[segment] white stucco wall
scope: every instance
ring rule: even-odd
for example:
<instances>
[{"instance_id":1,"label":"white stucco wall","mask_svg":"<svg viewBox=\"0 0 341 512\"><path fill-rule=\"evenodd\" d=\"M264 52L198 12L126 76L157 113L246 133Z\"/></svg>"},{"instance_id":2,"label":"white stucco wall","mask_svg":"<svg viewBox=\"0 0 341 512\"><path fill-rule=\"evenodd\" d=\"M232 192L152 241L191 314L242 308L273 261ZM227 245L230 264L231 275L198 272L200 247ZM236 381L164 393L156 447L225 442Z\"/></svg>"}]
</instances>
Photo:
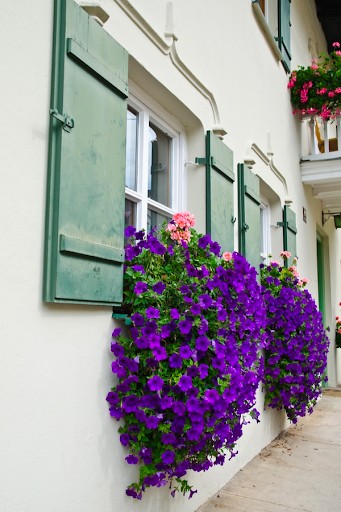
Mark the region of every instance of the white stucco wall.
<instances>
[{"instance_id":1,"label":"white stucco wall","mask_svg":"<svg viewBox=\"0 0 341 512\"><path fill-rule=\"evenodd\" d=\"M172 512L179 509L191 512L222 486L241 467L285 427L284 414L271 411L262 412L261 423L249 426L239 445L239 456L224 466L193 477L193 482L201 491L190 501L169 497L167 489L151 490L138 504L124 495L125 488L133 479L135 468L129 468L116 434L118 425L109 418L105 397L113 382L110 366L110 336L114 325L109 308L43 304L41 298L43 259L44 225L53 5L51 0L37 0L33 3L13 0L2 5L2 29L0 33L0 46L2 69L0 102L2 115L0 126L1 154L1 182L0 221L2 277L0 290L1 308L0 408L2 412L0 427L0 464L1 468L0 509L4 512L132 512ZM334 314L336 296L340 297L340 246L331 222L322 227L320 205L301 184L299 166L299 122L292 117L289 96L286 88L287 76L275 58L256 20L249 0L232 1L214 0L214 10L206 0L174 0L174 27L178 40L176 46L180 60L213 95L220 113L220 123L228 133L224 140L234 151L235 163L243 161L249 142L255 142L266 154L268 136L270 132L275 165L285 177L298 222L298 249L301 273L310 279L312 293L317 297L316 258L316 226L329 239L330 273L339 277L331 280L329 318ZM111 14L105 27L161 86L154 92L169 110L174 96L174 108L188 132L188 161L204 154L204 130L212 128L215 122L210 102L188 80L113 0L104 0L99 3ZM305 12L299 0L292 0L293 64L309 62L307 37L323 48L323 37L315 22L313 9ZM204 198L204 169L188 168L188 205L198 217L198 228L204 231L204 212L200 198ZM166 20L166 0L158 0L158 7L150 0L140 0L131 3L162 39ZM255 157L255 170L267 182L282 201L286 194L283 185L260 159ZM308 210L308 224L303 223L301 215L302 205ZM258 406L262 409L263 394L259 392ZM186 104L190 112L181 111L181 104ZM169 91L163 95L161 85Z\"/></svg>"}]
</instances>

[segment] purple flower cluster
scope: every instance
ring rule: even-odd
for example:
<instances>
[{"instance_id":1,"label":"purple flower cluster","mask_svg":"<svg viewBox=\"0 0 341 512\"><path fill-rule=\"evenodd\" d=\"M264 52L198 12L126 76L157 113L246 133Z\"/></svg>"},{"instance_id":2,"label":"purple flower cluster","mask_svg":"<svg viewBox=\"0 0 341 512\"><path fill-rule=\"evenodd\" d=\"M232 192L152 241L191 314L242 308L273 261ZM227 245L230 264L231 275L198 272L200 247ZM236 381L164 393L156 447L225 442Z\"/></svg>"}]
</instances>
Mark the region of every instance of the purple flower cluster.
<instances>
[{"instance_id":1,"label":"purple flower cluster","mask_svg":"<svg viewBox=\"0 0 341 512\"><path fill-rule=\"evenodd\" d=\"M126 459L129 464L140 464L140 480L127 488L127 495L140 499L146 487L170 484L173 496L175 491L195 493L184 478L188 470L205 471L214 465L223 464L227 451L233 457L235 443L241 437L246 413L257 419L259 413L254 409L256 392L264 370L260 351L265 345L266 317L261 290L256 278L256 272L240 254L234 253L230 262L220 258L220 246L207 235L201 237L192 228L190 241L173 242L164 228L157 239L155 232L143 237L131 229L130 236L135 236L135 243L126 249L125 296L124 307L131 312L132 327L123 335L115 329L112 350L116 357L112 364L112 371L117 375L118 383L107 396L111 417L125 420L119 429L121 442L130 452Z\"/></svg>"},{"instance_id":2,"label":"purple flower cluster","mask_svg":"<svg viewBox=\"0 0 341 512\"><path fill-rule=\"evenodd\" d=\"M307 290L303 289L302 285L291 269L284 268L275 263L261 268L261 280L263 287L268 319L268 342L265 354L265 364L266 402L269 407L277 409L284 408L288 417L293 423L297 423L297 418L311 412L321 392L321 386L327 362L327 356L329 341L324 328L321 315L313 299Z\"/></svg>"}]
</instances>

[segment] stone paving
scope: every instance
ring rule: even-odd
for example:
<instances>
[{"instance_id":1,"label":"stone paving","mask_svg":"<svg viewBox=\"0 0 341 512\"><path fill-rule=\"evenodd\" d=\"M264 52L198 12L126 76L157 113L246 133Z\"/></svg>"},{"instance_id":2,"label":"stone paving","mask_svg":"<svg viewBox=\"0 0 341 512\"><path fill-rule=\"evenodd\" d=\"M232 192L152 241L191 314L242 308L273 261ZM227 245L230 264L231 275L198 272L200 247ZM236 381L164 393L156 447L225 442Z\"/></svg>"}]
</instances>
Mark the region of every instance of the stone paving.
<instances>
[{"instance_id":1,"label":"stone paving","mask_svg":"<svg viewBox=\"0 0 341 512\"><path fill-rule=\"evenodd\" d=\"M245 467L220 491L196 512L283 512L287 511L318 512L341 512L341 388L324 390L323 397L316 406L313 414L299 420L297 426L292 426L279 436Z\"/></svg>"}]
</instances>

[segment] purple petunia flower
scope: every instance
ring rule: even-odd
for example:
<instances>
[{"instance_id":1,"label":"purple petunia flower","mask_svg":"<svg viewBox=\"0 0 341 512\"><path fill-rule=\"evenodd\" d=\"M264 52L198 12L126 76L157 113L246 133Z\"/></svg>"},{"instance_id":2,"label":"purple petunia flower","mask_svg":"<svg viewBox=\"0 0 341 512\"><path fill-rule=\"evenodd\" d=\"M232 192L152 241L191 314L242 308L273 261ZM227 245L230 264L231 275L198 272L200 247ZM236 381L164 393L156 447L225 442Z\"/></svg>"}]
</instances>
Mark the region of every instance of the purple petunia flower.
<instances>
[{"instance_id":1,"label":"purple petunia flower","mask_svg":"<svg viewBox=\"0 0 341 512\"><path fill-rule=\"evenodd\" d=\"M169 465L173 463L175 459L175 454L174 452L170 450L167 450L161 454L161 458L164 464L165 464Z\"/></svg>"},{"instance_id":2,"label":"purple petunia flower","mask_svg":"<svg viewBox=\"0 0 341 512\"><path fill-rule=\"evenodd\" d=\"M161 398L160 406L162 410L165 410L171 408L173 402L173 398L170 396L167 395Z\"/></svg>"},{"instance_id":3,"label":"purple petunia flower","mask_svg":"<svg viewBox=\"0 0 341 512\"><path fill-rule=\"evenodd\" d=\"M175 435L172 433L167 433L162 435L162 441L164 444L168 444L172 445L176 444L177 441Z\"/></svg>"},{"instance_id":4,"label":"purple petunia flower","mask_svg":"<svg viewBox=\"0 0 341 512\"><path fill-rule=\"evenodd\" d=\"M203 295L199 296L199 303L202 308L207 309L211 307L213 303L213 301L210 295L206 294L201 294Z\"/></svg>"},{"instance_id":5,"label":"purple petunia flower","mask_svg":"<svg viewBox=\"0 0 341 512\"><path fill-rule=\"evenodd\" d=\"M114 419L118 420L122 418L124 414L122 409L119 407L115 407L113 406L109 408L110 416L116 418Z\"/></svg>"},{"instance_id":6,"label":"purple petunia flower","mask_svg":"<svg viewBox=\"0 0 341 512\"><path fill-rule=\"evenodd\" d=\"M150 319L154 318L157 319L160 317L160 313L159 309L155 308L151 306L146 309L146 317Z\"/></svg>"},{"instance_id":7,"label":"purple petunia flower","mask_svg":"<svg viewBox=\"0 0 341 512\"><path fill-rule=\"evenodd\" d=\"M152 391L156 391L161 390L164 384L164 380L159 376L158 375L154 375L153 377L149 379L147 383L150 390Z\"/></svg>"},{"instance_id":8,"label":"purple petunia flower","mask_svg":"<svg viewBox=\"0 0 341 512\"><path fill-rule=\"evenodd\" d=\"M214 405L217 400L219 399L219 395L216 389L206 389L204 396L205 399L209 404Z\"/></svg>"},{"instance_id":9,"label":"purple petunia flower","mask_svg":"<svg viewBox=\"0 0 341 512\"><path fill-rule=\"evenodd\" d=\"M152 351L156 361L159 361L167 359L168 356L165 348L161 346L155 346Z\"/></svg>"},{"instance_id":10,"label":"purple petunia flower","mask_svg":"<svg viewBox=\"0 0 341 512\"><path fill-rule=\"evenodd\" d=\"M166 325L162 325L161 330L161 337L164 339L168 338L170 335L172 331L172 328L170 324L164 324Z\"/></svg>"},{"instance_id":11,"label":"purple petunia flower","mask_svg":"<svg viewBox=\"0 0 341 512\"><path fill-rule=\"evenodd\" d=\"M124 233L125 237L129 238L130 237L134 236L136 232L136 231L135 227L131 226L127 226L125 229Z\"/></svg>"},{"instance_id":12,"label":"purple petunia flower","mask_svg":"<svg viewBox=\"0 0 341 512\"><path fill-rule=\"evenodd\" d=\"M192 322L188 320L183 320L179 322L179 329L182 334L187 334L191 331L192 327Z\"/></svg>"},{"instance_id":13,"label":"purple petunia flower","mask_svg":"<svg viewBox=\"0 0 341 512\"><path fill-rule=\"evenodd\" d=\"M172 354L169 358L169 366L172 368L181 368L182 366L182 360L183 360L181 356L177 354Z\"/></svg>"},{"instance_id":14,"label":"purple petunia flower","mask_svg":"<svg viewBox=\"0 0 341 512\"><path fill-rule=\"evenodd\" d=\"M201 306L198 304L194 304L192 305L190 310L193 315L195 315L195 316L200 314L201 312Z\"/></svg>"},{"instance_id":15,"label":"purple petunia flower","mask_svg":"<svg viewBox=\"0 0 341 512\"><path fill-rule=\"evenodd\" d=\"M135 326L140 327L144 325L145 321L144 317L141 314L137 313L133 313L135 314L131 315L131 319Z\"/></svg>"},{"instance_id":16,"label":"purple petunia flower","mask_svg":"<svg viewBox=\"0 0 341 512\"><path fill-rule=\"evenodd\" d=\"M129 434L125 433L120 435L120 441L123 446L128 446L130 439L131 438Z\"/></svg>"},{"instance_id":17,"label":"purple petunia flower","mask_svg":"<svg viewBox=\"0 0 341 512\"><path fill-rule=\"evenodd\" d=\"M158 427L160 420L161 419L156 416L148 416L146 420L146 427L149 429L155 429Z\"/></svg>"},{"instance_id":18,"label":"purple petunia flower","mask_svg":"<svg viewBox=\"0 0 341 512\"><path fill-rule=\"evenodd\" d=\"M159 347L160 345L161 338L160 337L158 334L151 333L148 337L149 345L150 348L153 349L156 347Z\"/></svg>"},{"instance_id":19,"label":"purple petunia flower","mask_svg":"<svg viewBox=\"0 0 341 512\"><path fill-rule=\"evenodd\" d=\"M192 378L187 375L183 375L178 382L178 385L183 392L184 390L184 392L188 390L192 387Z\"/></svg>"},{"instance_id":20,"label":"purple petunia flower","mask_svg":"<svg viewBox=\"0 0 341 512\"><path fill-rule=\"evenodd\" d=\"M180 314L178 310L179 309L173 308L170 310L170 314L171 318L175 319L179 319L180 318Z\"/></svg>"},{"instance_id":21,"label":"purple petunia flower","mask_svg":"<svg viewBox=\"0 0 341 512\"><path fill-rule=\"evenodd\" d=\"M122 357L124 354L124 347L118 343L111 343L111 352L113 352L116 357Z\"/></svg>"},{"instance_id":22,"label":"purple petunia flower","mask_svg":"<svg viewBox=\"0 0 341 512\"><path fill-rule=\"evenodd\" d=\"M203 237L199 238L198 243L198 247L204 249L211 243L211 237L208 235L204 235Z\"/></svg>"},{"instance_id":23,"label":"purple petunia flower","mask_svg":"<svg viewBox=\"0 0 341 512\"><path fill-rule=\"evenodd\" d=\"M199 336L196 340L195 346L196 350L204 352L206 352L209 346L210 342L210 341L206 336L202 335L203 336Z\"/></svg>"},{"instance_id":24,"label":"purple petunia flower","mask_svg":"<svg viewBox=\"0 0 341 512\"><path fill-rule=\"evenodd\" d=\"M192 357L193 353L192 349L187 345L182 345L179 350L179 354L182 359L188 359Z\"/></svg>"},{"instance_id":25,"label":"purple petunia flower","mask_svg":"<svg viewBox=\"0 0 341 512\"><path fill-rule=\"evenodd\" d=\"M134 289L134 293L137 295L139 295L147 291L148 289L148 285L145 283L141 281L138 281L135 285Z\"/></svg>"},{"instance_id":26,"label":"purple petunia flower","mask_svg":"<svg viewBox=\"0 0 341 512\"><path fill-rule=\"evenodd\" d=\"M148 247L151 252L160 255L164 255L166 251L166 247L162 245L162 243L156 238L151 236L148 241Z\"/></svg>"},{"instance_id":27,"label":"purple petunia flower","mask_svg":"<svg viewBox=\"0 0 341 512\"><path fill-rule=\"evenodd\" d=\"M166 286L163 282L159 281L159 282L155 284L152 288L154 292L158 294L162 294L166 287Z\"/></svg>"},{"instance_id":28,"label":"purple petunia flower","mask_svg":"<svg viewBox=\"0 0 341 512\"><path fill-rule=\"evenodd\" d=\"M201 379L203 379L207 377L209 368L208 365L204 364L200 364L198 368L199 372L199 375Z\"/></svg>"},{"instance_id":29,"label":"purple petunia flower","mask_svg":"<svg viewBox=\"0 0 341 512\"><path fill-rule=\"evenodd\" d=\"M172 403L172 409L177 416L184 416L184 415L186 412L186 407L183 402L177 401Z\"/></svg>"},{"instance_id":30,"label":"purple petunia flower","mask_svg":"<svg viewBox=\"0 0 341 512\"><path fill-rule=\"evenodd\" d=\"M131 268L136 272L140 272L141 274L145 274L145 270L143 265L132 265Z\"/></svg>"},{"instance_id":31,"label":"purple petunia flower","mask_svg":"<svg viewBox=\"0 0 341 512\"><path fill-rule=\"evenodd\" d=\"M114 338L120 336L122 329L120 328L115 328L113 332L112 333L112 337Z\"/></svg>"},{"instance_id":32,"label":"purple petunia flower","mask_svg":"<svg viewBox=\"0 0 341 512\"><path fill-rule=\"evenodd\" d=\"M137 464L139 460L137 456L130 454L124 459L126 460L128 464L132 464L133 465Z\"/></svg>"}]
</instances>

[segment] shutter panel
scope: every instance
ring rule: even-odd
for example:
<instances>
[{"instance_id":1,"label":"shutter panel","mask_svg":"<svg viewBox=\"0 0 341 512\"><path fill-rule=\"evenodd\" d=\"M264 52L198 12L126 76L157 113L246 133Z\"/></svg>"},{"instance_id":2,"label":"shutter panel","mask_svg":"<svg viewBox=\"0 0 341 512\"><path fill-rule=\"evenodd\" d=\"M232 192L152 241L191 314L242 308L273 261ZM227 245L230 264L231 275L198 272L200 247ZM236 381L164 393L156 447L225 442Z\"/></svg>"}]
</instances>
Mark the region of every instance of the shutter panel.
<instances>
[{"instance_id":1,"label":"shutter panel","mask_svg":"<svg viewBox=\"0 0 341 512\"><path fill-rule=\"evenodd\" d=\"M290 29L291 25L290 18L290 8L291 0L278 0L278 42L279 48L282 54L283 60L283 64L287 72L290 72L291 62L290 37Z\"/></svg>"},{"instance_id":2,"label":"shutter panel","mask_svg":"<svg viewBox=\"0 0 341 512\"><path fill-rule=\"evenodd\" d=\"M206 230L211 236L213 240L218 242L221 246L223 251L227 250L232 252L234 249L234 202L233 185L235 178L233 170L233 152L215 135L209 130L206 135Z\"/></svg>"},{"instance_id":3,"label":"shutter panel","mask_svg":"<svg viewBox=\"0 0 341 512\"><path fill-rule=\"evenodd\" d=\"M283 211L283 246L285 251L289 251L292 255L290 259L284 260L284 265L287 267L293 265L293 259L297 256L296 243L296 236L297 232L296 223L296 215L289 207L285 205Z\"/></svg>"},{"instance_id":4,"label":"shutter panel","mask_svg":"<svg viewBox=\"0 0 341 512\"><path fill-rule=\"evenodd\" d=\"M238 164L238 205L239 227L238 231L239 237L239 252L244 255L251 265L255 267L258 273L261 260L261 237L260 214L260 185L259 178L244 164Z\"/></svg>"},{"instance_id":5,"label":"shutter panel","mask_svg":"<svg viewBox=\"0 0 341 512\"><path fill-rule=\"evenodd\" d=\"M122 289L124 250L124 191L127 79L128 53L114 40L72 0L55 0L54 41L52 75L51 107L45 253L44 300L50 302L69 302L99 304L119 304L122 299Z\"/></svg>"}]
</instances>

